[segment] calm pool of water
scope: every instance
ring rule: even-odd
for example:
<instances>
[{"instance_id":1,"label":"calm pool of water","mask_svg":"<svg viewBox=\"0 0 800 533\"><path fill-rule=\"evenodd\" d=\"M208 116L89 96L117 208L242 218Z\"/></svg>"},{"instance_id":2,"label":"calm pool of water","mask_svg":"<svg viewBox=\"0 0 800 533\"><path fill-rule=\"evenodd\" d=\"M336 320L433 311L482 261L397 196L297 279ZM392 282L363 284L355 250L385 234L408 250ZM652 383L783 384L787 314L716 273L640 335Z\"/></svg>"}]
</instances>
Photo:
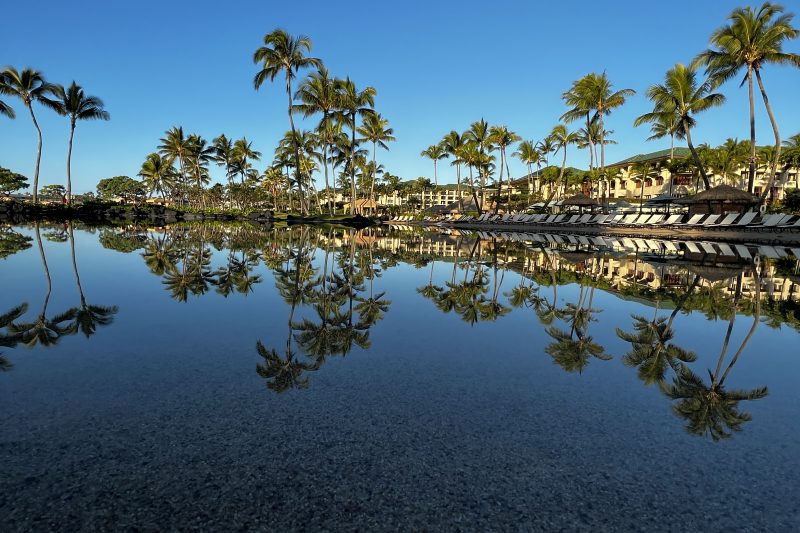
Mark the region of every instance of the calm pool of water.
<instances>
[{"instance_id":1,"label":"calm pool of water","mask_svg":"<svg viewBox=\"0 0 800 533\"><path fill-rule=\"evenodd\" d=\"M262 229L256 226L199 224L164 228L44 225L0 228L0 529L11 530L233 528L271 529L658 530L796 530L800 524L800 349L797 260L788 250L763 258L756 247L727 256L722 248L630 248L529 235L481 235L381 228L358 231L304 227Z\"/></svg>"}]
</instances>

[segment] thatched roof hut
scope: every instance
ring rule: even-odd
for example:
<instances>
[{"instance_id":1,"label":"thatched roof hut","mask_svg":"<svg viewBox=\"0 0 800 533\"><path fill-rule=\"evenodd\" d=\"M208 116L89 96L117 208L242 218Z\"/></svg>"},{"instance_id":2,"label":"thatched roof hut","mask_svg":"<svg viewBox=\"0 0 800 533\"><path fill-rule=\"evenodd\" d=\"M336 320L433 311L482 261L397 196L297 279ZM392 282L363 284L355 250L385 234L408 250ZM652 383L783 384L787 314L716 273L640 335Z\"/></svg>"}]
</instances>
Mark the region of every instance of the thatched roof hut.
<instances>
[{"instance_id":1,"label":"thatched roof hut","mask_svg":"<svg viewBox=\"0 0 800 533\"><path fill-rule=\"evenodd\" d=\"M599 206L597 201L582 193L579 193L572 197L563 200L562 205L565 206L578 206L582 212L584 207L588 207L592 209Z\"/></svg>"},{"instance_id":2,"label":"thatched roof hut","mask_svg":"<svg viewBox=\"0 0 800 533\"><path fill-rule=\"evenodd\" d=\"M753 195L745 191L723 184L706 190L689 197L677 201L677 203L688 205L690 214L723 214L731 212L737 212L742 213L747 211L759 203L759 199Z\"/></svg>"}]
</instances>

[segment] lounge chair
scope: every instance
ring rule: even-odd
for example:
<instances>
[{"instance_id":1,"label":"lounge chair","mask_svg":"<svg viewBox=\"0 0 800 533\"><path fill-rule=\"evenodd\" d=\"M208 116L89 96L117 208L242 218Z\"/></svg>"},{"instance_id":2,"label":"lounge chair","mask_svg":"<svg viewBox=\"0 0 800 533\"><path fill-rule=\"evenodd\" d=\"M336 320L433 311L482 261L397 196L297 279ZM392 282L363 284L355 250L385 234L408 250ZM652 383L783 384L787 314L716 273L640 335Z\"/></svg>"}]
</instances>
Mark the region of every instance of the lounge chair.
<instances>
[{"instance_id":1,"label":"lounge chair","mask_svg":"<svg viewBox=\"0 0 800 533\"><path fill-rule=\"evenodd\" d=\"M744 214L734 225L737 226L746 226L750 224L754 220L758 213L754 211L752 211Z\"/></svg>"},{"instance_id":2,"label":"lounge chair","mask_svg":"<svg viewBox=\"0 0 800 533\"><path fill-rule=\"evenodd\" d=\"M710 226L719 219L721 215L713 214L711 214L703 221L702 226Z\"/></svg>"},{"instance_id":3,"label":"lounge chair","mask_svg":"<svg viewBox=\"0 0 800 533\"><path fill-rule=\"evenodd\" d=\"M739 215L738 213L731 213L727 215L715 226L718 227L729 227Z\"/></svg>"},{"instance_id":4,"label":"lounge chair","mask_svg":"<svg viewBox=\"0 0 800 533\"><path fill-rule=\"evenodd\" d=\"M679 223L674 224L674 225L679 226L698 226L701 219L707 215L701 214L697 214L692 216L691 216L689 220L687 222Z\"/></svg>"},{"instance_id":5,"label":"lounge chair","mask_svg":"<svg viewBox=\"0 0 800 533\"><path fill-rule=\"evenodd\" d=\"M660 225L672 225L677 223L682 219L683 215L681 214L673 214L675 215L671 215L661 222Z\"/></svg>"},{"instance_id":6,"label":"lounge chair","mask_svg":"<svg viewBox=\"0 0 800 533\"><path fill-rule=\"evenodd\" d=\"M773 227L779 224L783 220L786 215L782 214L771 214L762 218L760 222L748 225L748 229L752 228L756 229L761 228Z\"/></svg>"},{"instance_id":7,"label":"lounge chair","mask_svg":"<svg viewBox=\"0 0 800 533\"><path fill-rule=\"evenodd\" d=\"M651 217L651 218L647 220L647 225L654 225L659 224L667 217L664 215L656 214Z\"/></svg>"},{"instance_id":8,"label":"lounge chair","mask_svg":"<svg viewBox=\"0 0 800 533\"><path fill-rule=\"evenodd\" d=\"M561 215L557 215L555 219L551 222L555 224L561 223L564 219L565 219L567 215L565 214L559 214Z\"/></svg>"},{"instance_id":9,"label":"lounge chair","mask_svg":"<svg viewBox=\"0 0 800 533\"><path fill-rule=\"evenodd\" d=\"M572 224L576 222L580 217L579 215L573 215L567 220L563 221L564 224Z\"/></svg>"},{"instance_id":10,"label":"lounge chair","mask_svg":"<svg viewBox=\"0 0 800 533\"><path fill-rule=\"evenodd\" d=\"M588 223L592 216L591 214L585 214L576 220L573 224L584 224Z\"/></svg>"},{"instance_id":11,"label":"lounge chair","mask_svg":"<svg viewBox=\"0 0 800 533\"><path fill-rule=\"evenodd\" d=\"M603 220L602 224L607 225L615 225L621 220L624 218L624 214L616 214L611 216L604 221Z\"/></svg>"}]
</instances>

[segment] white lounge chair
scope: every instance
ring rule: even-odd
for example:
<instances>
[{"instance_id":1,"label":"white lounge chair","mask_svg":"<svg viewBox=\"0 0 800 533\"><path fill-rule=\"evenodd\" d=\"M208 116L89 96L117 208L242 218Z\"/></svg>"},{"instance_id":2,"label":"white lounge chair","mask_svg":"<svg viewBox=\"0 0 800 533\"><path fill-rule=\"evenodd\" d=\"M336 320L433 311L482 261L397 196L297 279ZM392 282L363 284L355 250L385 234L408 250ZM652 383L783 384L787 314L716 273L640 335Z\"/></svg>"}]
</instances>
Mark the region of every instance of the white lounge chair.
<instances>
[{"instance_id":1,"label":"white lounge chair","mask_svg":"<svg viewBox=\"0 0 800 533\"><path fill-rule=\"evenodd\" d=\"M717 224L717 227L726 227L730 226L739 215L738 213L731 213L727 215Z\"/></svg>"},{"instance_id":2,"label":"white lounge chair","mask_svg":"<svg viewBox=\"0 0 800 533\"><path fill-rule=\"evenodd\" d=\"M754 220L758 213L754 211L751 211L744 214L735 224L735 226L745 226L749 224Z\"/></svg>"}]
</instances>

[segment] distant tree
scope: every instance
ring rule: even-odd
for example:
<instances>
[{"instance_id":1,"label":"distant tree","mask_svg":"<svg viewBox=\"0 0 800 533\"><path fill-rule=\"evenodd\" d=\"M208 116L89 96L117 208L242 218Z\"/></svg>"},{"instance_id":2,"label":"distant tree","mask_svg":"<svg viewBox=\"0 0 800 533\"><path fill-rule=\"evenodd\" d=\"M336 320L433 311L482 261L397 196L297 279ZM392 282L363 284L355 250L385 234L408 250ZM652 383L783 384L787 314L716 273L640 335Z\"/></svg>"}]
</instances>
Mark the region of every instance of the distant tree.
<instances>
[{"instance_id":1,"label":"distant tree","mask_svg":"<svg viewBox=\"0 0 800 533\"><path fill-rule=\"evenodd\" d=\"M40 191L41 195L46 198L54 198L61 199L66 193L66 189L63 185L55 184L50 184L42 187Z\"/></svg>"},{"instance_id":2,"label":"distant tree","mask_svg":"<svg viewBox=\"0 0 800 533\"><path fill-rule=\"evenodd\" d=\"M783 202L784 206L788 209L794 211L800 211L800 189L794 189L787 191Z\"/></svg>"},{"instance_id":3,"label":"distant tree","mask_svg":"<svg viewBox=\"0 0 800 533\"><path fill-rule=\"evenodd\" d=\"M99 196L104 199L110 199L115 197L119 197L126 201L134 199L137 196L143 194L145 188L142 183L127 176L114 176L116 177L101 179L97 186L97 191Z\"/></svg>"},{"instance_id":4,"label":"distant tree","mask_svg":"<svg viewBox=\"0 0 800 533\"><path fill-rule=\"evenodd\" d=\"M28 187L27 177L5 168L0 167L0 193L8 195L14 192Z\"/></svg>"}]
</instances>

